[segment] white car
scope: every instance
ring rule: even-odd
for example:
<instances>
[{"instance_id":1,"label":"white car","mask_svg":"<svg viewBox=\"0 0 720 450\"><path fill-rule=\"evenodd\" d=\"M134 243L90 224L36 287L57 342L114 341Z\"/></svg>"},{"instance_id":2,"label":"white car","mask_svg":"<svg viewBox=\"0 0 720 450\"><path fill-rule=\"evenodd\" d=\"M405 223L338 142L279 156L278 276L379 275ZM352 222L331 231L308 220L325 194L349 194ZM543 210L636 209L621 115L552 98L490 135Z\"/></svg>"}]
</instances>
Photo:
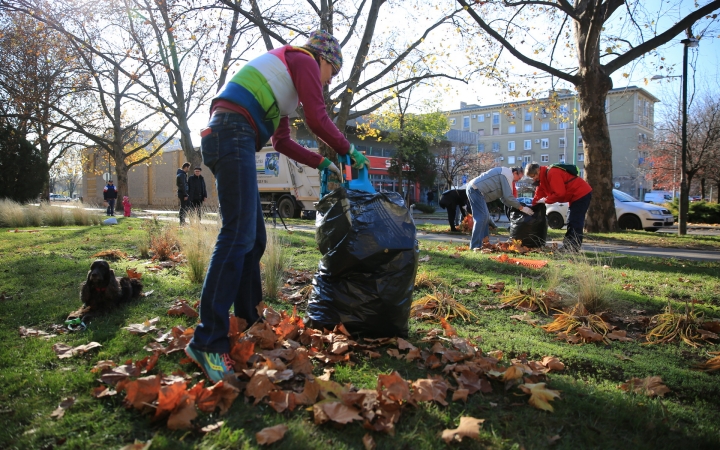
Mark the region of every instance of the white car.
<instances>
[{"instance_id":1,"label":"white car","mask_svg":"<svg viewBox=\"0 0 720 450\"><path fill-rule=\"evenodd\" d=\"M613 189L613 193L617 218L619 227L624 230L644 230L654 232L660 228L673 226L674 222L674 218L669 210L661 206L649 203L645 203L621 191ZM555 203L546 205L547 217L549 227L555 229L561 229L567 223L568 209L568 203Z\"/></svg>"},{"instance_id":2,"label":"white car","mask_svg":"<svg viewBox=\"0 0 720 450\"><path fill-rule=\"evenodd\" d=\"M69 202L72 200L68 197L60 194L50 194L50 201L58 201Z\"/></svg>"}]
</instances>

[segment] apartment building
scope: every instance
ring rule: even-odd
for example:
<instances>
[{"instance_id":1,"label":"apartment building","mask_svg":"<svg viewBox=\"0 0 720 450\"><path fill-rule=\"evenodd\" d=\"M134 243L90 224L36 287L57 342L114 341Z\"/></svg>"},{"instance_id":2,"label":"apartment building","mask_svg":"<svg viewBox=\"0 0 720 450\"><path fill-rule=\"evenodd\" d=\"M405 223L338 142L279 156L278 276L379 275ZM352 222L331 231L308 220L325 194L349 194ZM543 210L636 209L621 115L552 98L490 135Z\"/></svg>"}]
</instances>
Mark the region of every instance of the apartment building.
<instances>
[{"instance_id":1,"label":"apartment building","mask_svg":"<svg viewBox=\"0 0 720 450\"><path fill-rule=\"evenodd\" d=\"M545 99L488 105L468 104L462 101L460 109L448 111L450 129L477 134L477 143L472 150L496 154L495 160L498 166L514 167L536 162L546 165L563 162L576 165L584 175L584 157L582 136L576 126L573 111L579 108L576 98L570 90L555 91L555 100ZM613 180L616 188L636 196L649 189L641 165L647 156L642 149L642 144L652 139L654 124L654 104L660 100L642 88L632 86L609 91L606 103L606 109L613 152ZM469 179L478 174L468 174Z\"/></svg>"}]
</instances>

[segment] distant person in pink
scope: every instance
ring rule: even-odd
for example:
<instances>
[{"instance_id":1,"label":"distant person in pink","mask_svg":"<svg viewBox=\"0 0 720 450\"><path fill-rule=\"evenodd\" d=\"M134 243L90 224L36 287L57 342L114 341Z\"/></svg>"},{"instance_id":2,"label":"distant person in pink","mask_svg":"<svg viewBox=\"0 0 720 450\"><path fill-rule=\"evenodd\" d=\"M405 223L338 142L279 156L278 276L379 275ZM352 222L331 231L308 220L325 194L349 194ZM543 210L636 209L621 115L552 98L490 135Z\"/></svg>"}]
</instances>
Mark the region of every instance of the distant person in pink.
<instances>
[{"instance_id":1,"label":"distant person in pink","mask_svg":"<svg viewBox=\"0 0 720 450\"><path fill-rule=\"evenodd\" d=\"M122 203L124 208L124 216L126 217L130 217L131 215L131 204L128 196L124 196L123 199Z\"/></svg>"}]
</instances>

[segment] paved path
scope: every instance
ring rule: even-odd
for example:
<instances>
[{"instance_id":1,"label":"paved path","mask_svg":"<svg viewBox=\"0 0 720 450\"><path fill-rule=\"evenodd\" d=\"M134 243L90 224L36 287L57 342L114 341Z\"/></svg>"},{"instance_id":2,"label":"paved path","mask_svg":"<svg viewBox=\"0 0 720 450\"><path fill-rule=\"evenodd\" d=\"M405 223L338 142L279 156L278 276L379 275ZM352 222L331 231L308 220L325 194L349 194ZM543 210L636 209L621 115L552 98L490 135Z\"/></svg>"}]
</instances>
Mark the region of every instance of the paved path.
<instances>
[{"instance_id":1,"label":"paved path","mask_svg":"<svg viewBox=\"0 0 720 450\"><path fill-rule=\"evenodd\" d=\"M720 262L720 251L693 250L674 248L627 246L609 244L583 243L583 250L590 252L610 252L637 256L674 258L678 259L708 261ZM441 242L455 242L469 245L470 239L469 235L458 234L456 235L427 233L420 231L417 239ZM149 210L144 212L149 219L153 214L167 220L177 220L177 211L163 210ZM309 232L314 233L315 229L314 225L289 225L288 228L295 231ZM506 236L491 236L491 244L506 240ZM421 217L416 217L416 222L421 223L427 221ZM282 225L279 219L277 225L278 229L282 229ZM144 217L141 213L138 217ZM272 227L271 222L267 226ZM556 241L548 241L552 243Z\"/></svg>"}]
</instances>

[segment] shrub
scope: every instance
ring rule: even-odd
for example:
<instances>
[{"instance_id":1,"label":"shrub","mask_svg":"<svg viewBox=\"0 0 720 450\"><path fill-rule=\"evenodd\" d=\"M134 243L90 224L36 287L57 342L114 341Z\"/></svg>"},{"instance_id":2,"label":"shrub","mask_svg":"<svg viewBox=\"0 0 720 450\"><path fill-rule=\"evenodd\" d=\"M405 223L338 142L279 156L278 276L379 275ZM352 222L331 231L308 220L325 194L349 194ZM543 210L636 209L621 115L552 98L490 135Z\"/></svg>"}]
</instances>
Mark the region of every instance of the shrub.
<instances>
[{"instance_id":1,"label":"shrub","mask_svg":"<svg viewBox=\"0 0 720 450\"><path fill-rule=\"evenodd\" d=\"M97 213L91 212L82 207L76 207L71 210L71 215L75 225L81 225L85 226L97 224L101 221L100 217Z\"/></svg>"},{"instance_id":2,"label":"shrub","mask_svg":"<svg viewBox=\"0 0 720 450\"><path fill-rule=\"evenodd\" d=\"M42 209L38 206L27 204L24 209L27 225L30 226L37 227L42 226L43 222L43 213Z\"/></svg>"},{"instance_id":3,"label":"shrub","mask_svg":"<svg viewBox=\"0 0 720 450\"><path fill-rule=\"evenodd\" d=\"M27 225L27 220L23 206L13 200L7 199L0 199L0 226L11 228L23 227Z\"/></svg>"},{"instance_id":4,"label":"shrub","mask_svg":"<svg viewBox=\"0 0 720 450\"><path fill-rule=\"evenodd\" d=\"M48 178L49 166L39 149L34 146L15 129L7 125L2 125L0 129L0 198L9 198L21 203L27 202L37 198Z\"/></svg>"},{"instance_id":5,"label":"shrub","mask_svg":"<svg viewBox=\"0 0 720 450\"><path fill-rule=\"evenodd\" d=\"M424 213L432 214L436 211L436 207L434 206L428 205L424 203L414 203L414 208Z\"/></svg>"},{"instance_id":6,"label":"shrub","mask_svg":"<svg viewBox=\"0 0 720 450\"><path fill-rule=\"evenodd\" d=\"M290 267L290 257L283 250L285 242L276 232L268 230L266 248L261 260L261 266L263 282L263 291L265 296L276 299L283 284L282 278L286 268Z\"/></svg>"},{"instance_id":7,"label":"shrub","mask_svg":"<svg viewBox=\"0 0 720 450\"><path fill-rule=\"evenodd\" d=\"M187 260L188 271L188 275L192 283L203 283L211 255L221 227L221 223L219 215L217 221L202 223L195 214L188 215L189 221L189 226L183 229L180 235L180 241L183 252Z\"/></svg>"},{"instance_id":8,"label":"shrub","mask_svg":"<svg viewBox=\"0 0 720 450\"><path fill-rule=\"evenodd\" d=\"M703 201L689 202L688 218L688 222L693 223L702 223L715 224L720 223L720 204L716 204ZM675 198L672 203L665 204L677 220L679 215L679 202L677 198Z\"/></svg>"},{"instance_id":9,"label":"shrub","mask_svg":"<svg viewBox=\"0 0 720 450\"><path fill-rule=\"evenodd\" d=\"M48 226L65 226L68 222L68 217L65 212L65 208L57 206L53 206L45 202L40 205L40 210L42 211L43 219L44 224Z\"/></svg>"}]
</instances>

